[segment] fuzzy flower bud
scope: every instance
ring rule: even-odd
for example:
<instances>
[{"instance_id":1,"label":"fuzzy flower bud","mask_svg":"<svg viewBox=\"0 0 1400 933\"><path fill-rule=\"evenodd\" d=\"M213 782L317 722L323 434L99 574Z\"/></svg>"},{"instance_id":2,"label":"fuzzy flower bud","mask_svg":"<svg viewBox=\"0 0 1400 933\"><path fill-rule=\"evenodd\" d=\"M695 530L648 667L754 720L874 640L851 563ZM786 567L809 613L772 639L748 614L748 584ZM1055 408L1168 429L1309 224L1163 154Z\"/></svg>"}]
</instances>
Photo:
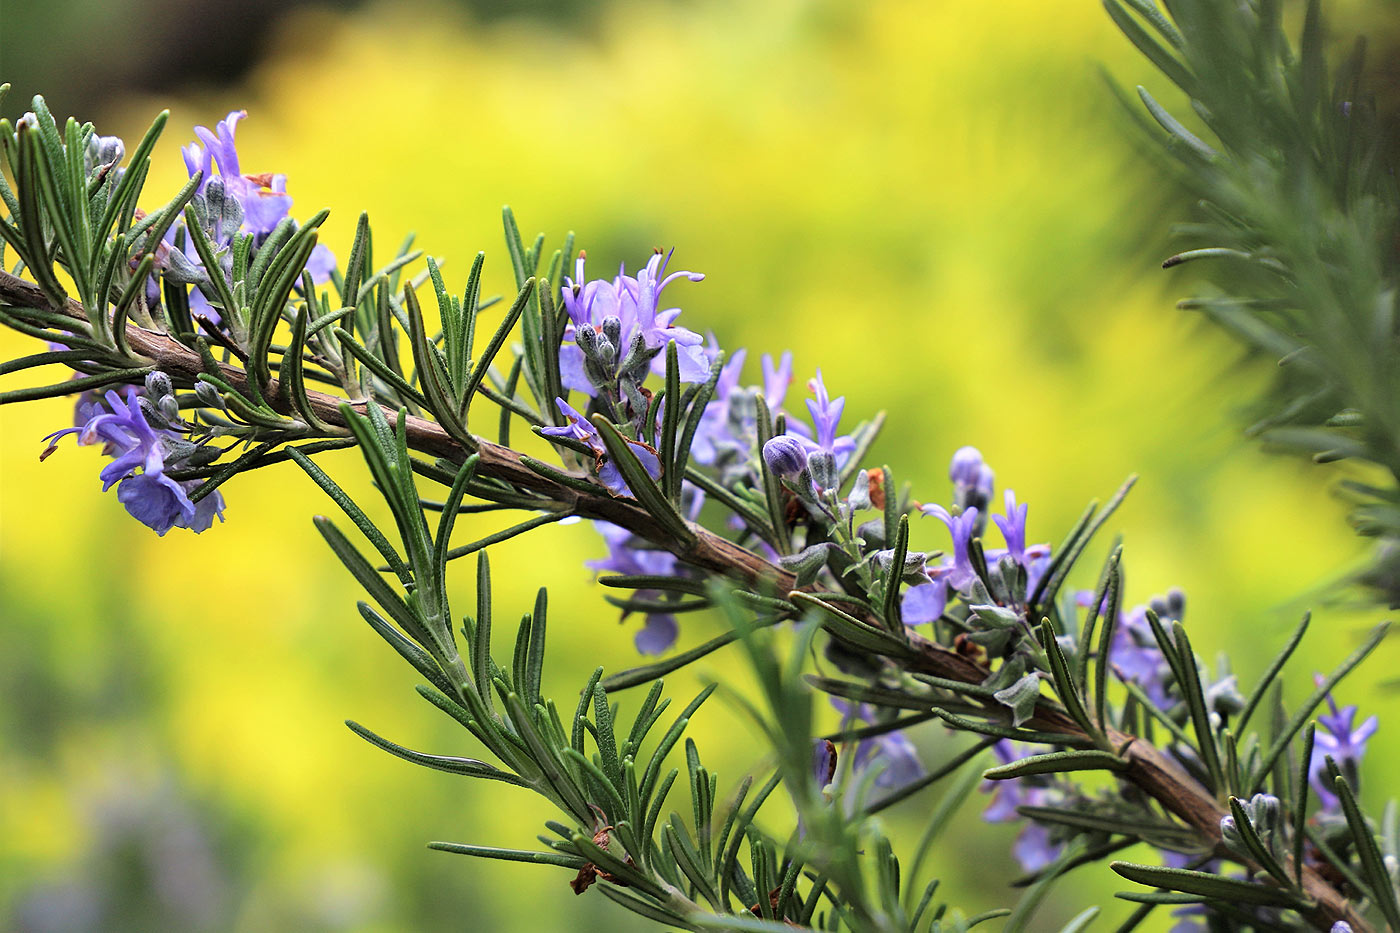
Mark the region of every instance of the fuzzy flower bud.
<instances>
[{"instance_id":1,"label":"fuzzy flower bud","mask_svg":"<svg viewBox=\"0 0 1400 933\"><path fill-rule=\"evenodd\" d=\"M215 408L221 411L226 410L224 401L218 390L208 382L200 381L195 384L195 394L200 403L206 407Z\"/></svg>"},{"instance_id":2,"label":"fuzzy flower bud","mask_svg":"<svg viewBox=\"0 0 1400 933\"><path fill-rule=\"evenodd\" d=\"M1277 849L1282 840L1279 837L1282 813L1280 800L1273 795L1260 793L1241 803L1246 816L1255 833L1266 848L1272 851ZM1220 826L1224 845L1237 853L1248 857L1250 851L1233 816L1227 815L1221 819Z\"/></svg>"},{"instance_id":3,"label":"fuzzy flower bud","mask_svg":"<svg viewBox=\"0 0 1400 933\"><path fill-rule=\"evenodd\" d=\"M952 458L950 465L950 479L958 485L971 486L977 485L980 474L984 467L984 460L979 450L971 446L964 446L956 451Z\"/></svg>"},{"instance_id":4,"label":"fuzzy flower bud","mask_svg":"<svg viewBox=\"0 0 1400 933\"><path fill-rule=\"evenodd\" d=\"M604 317L601 323L601 328L604 336L615 346L619 345L621 341L622 329L622 323L620 318L615 315L609 315Z\"/></svg>"},{"instance_id":5,"label":"fuzzy flower bud","mask_svg":"<svg viewBox=\"0 0 1400 933\"><path fill-rule=\"evenodd\" d=\"M145 387L148 398L157 399L172 394L173 386L169 376L159 371L148 373L145 379Z\"/></svg>"},{"instance_id":6,"label":"fuzzy flower bud","mask_svg":"<svg viewBox=\"0 0 1400 933\"><path fill-rule=\"evenodd\" d=\"M763 447L762 453L764 461L770 471L777 476L788 479L795 479L808 469L808 456L804 445L795 437L788 435L781 435L768 440Z\"/></svg>"},{"instance_id":7,"label":"fuzzy flower bud","mask_svg":"<svg viewBox=\"0 0 1400 933\"><path fill-rule=\"evenodd\" d=\"M979 450L970 446L964 446L955 452L950 464L949 475L955 486L955 502L961 509L976 508L984 512L994 490L994 472L985 462Z\"/></svg>"},{"instance_id":8,"label":"fuzzy flower bud","mask_svg":"<svg viewBox=\"0 0 1400 933\"><path fill-rule=\"evenodd\" d=\"M840 483L839 471L835 455L825 450L819 450L814 452L809 456L808 463L814 481L822 489L826 490L835 489Z\"/></svg>"}]
</instances>

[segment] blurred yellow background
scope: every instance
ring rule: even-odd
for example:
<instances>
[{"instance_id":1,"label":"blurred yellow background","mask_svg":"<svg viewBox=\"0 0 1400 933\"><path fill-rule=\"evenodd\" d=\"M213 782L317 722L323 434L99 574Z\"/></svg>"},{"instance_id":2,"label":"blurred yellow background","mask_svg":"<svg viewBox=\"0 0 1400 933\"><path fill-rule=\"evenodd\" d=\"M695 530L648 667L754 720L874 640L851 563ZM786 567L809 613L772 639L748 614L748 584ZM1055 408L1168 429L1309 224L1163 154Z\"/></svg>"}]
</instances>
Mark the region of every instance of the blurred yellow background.
<instances>
[{"instance_id":1,"label":"blurred yellow background","mask_svg":"<svg viewBox=\"0 0 1400 933\"><path fill-rule=\"evenodd\" d=\"M683 324L752 353L793 349L800 378L819 366L851 416L887 409L890 423L874 454L927 501L947 497L946 460L957 446L974 443L1030 509L1032 540L1057 543L1089 498L1109 496L1130 472L1143 478L1109 529L1125 537L1130 603L1180 585L1197 650L1229 652L1248 685L1306 606L1317 618L1289 696L1299 699L1381 614L1325 605L1323 589L1363 555L1327 485L1340 471L1267 457L1241 437L1241 406L1270 371L1172 303L1191 283L1157 267L1171 249L1164 230L1190 209L1132 136L1097 72L1100 62L1127 83L1161 84L1092 1L972 3L699 0L685 3L611 3L562 24L505 16L477 22L459 8L389 3L352 11L301 10L279 22L253 70L236 85L191 86L174 95L117 94L90 118L133 143L158 109L173 110L148 188L150 207L185 178L177 147L233 109L249 110L238 136L244 170L286 172L299 218L330 206L327 241L344 256L359 210L369 211L381 253L413 230L460 291L472 254L487 250L488 292L508 289L499 207L511 203L527 235L545 230L551 247L570 229L600 267L641 263L654 245L675 246L677 266L707 273L703 284L675 286ZM97 451L68 445L40 464L41 436L72 423L70 399L0 408L0 916L22 929L82 929L95 916L109 929L312 930L631 930L649 927L593 892L575 898L562 870L469 860L424 849L431 838L529 848L551 811L524 792L415 768L365 745L340 724L351 717L403 744L443 754L479 755L458 727L413 696L414 675L357 617L358 590L315 534L309 516L334 509L298 469L282 465L227 485L227 523L199 537L178 530L158 539L99 489ZM581 565L602 550L588 526L552 527L494 550L498 618L526 611L539 584L552 588L548 692L571 698L597 663L615 671L636 663L631 641ZM999 882L1012 829L981 825L976 794L933 864L953 902L972 913L1015 900ZM1376 690L1400 661L1394 640L1340 692L1384 720L1366 767L1371 800L1400 763L1396 693ZM726 789L763 758L751 727L716 699L690 727ZM1045 905L1035 928L1050 929L1091 903L1121 917L1106 868L1072 874ZM734 682L735 655L717 655L668 681L679 703L716 675ZM937 792L886 814L896 841L910 845ZM373 497L353 452L322 460L366 503ZM685 616L682 646L710 637L718 622ZM506 522L475 515L458 522L462 541ZM916 525L916 546L942 547L941 525ZM3 356L33 352L29 340L0 334ZM933 728L917 738L935 764L942 739ZM459 613L472 595L466 566L454 590Z\"/></svg>"}]
</instances>

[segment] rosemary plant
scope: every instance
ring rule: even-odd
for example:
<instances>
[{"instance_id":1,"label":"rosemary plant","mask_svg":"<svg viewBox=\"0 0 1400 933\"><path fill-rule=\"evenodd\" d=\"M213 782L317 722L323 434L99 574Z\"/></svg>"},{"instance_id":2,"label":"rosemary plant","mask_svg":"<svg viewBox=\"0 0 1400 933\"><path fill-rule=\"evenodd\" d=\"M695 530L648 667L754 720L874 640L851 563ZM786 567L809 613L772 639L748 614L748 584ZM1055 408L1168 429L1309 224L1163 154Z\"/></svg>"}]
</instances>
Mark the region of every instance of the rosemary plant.
<instances>
[{"instance_id":1,"label":"rosemary plant","mask_svg":"<svg viewBox=\"0 0 1400 933\"><path fill-rule=\"evenodd\" d=\"M1149 0L1104 0L1116 24L1186 97L1192 115L1177 117L1142 88L1136 89L1149 131L1161 137L1182 182L1200 197L1198 216L1175 230L1191 247L1163 262L1169 268L1191 261L1203 269L1207 290L1179 306L1201 312L1237 336L1253 352L1279 360L1278 375L1269 393L1257 402L1258 419L1248 430L1269 445L1325 463L1350 459L1366 468L1339 484L1354 507L1350 518L1358 533L1377 539L1375 563L1358 576L1386 605L1400 605L1400 491L1400 374L1397 370L1394 285L1400 265L1396 252L1397 195L1394 159L1374 100L1364 87L1365 43L1359 39L1340 66L1328 69L1320 2L1309 0L1297 50L1287 43L1278 0L1229 5L1187 0L1167 4L1174 18L1164 17Z\"/></svg>"},{"instance_id":2,"label":"rosemary plant","mask_svg":"<svg viewBox=\"0 0 1400 933\"><path fill-rule=\"evenodd\" d=\"M1053 881L1136 846L1148 862L1110 861L1138 908L1117 929L1130 930L1164 906L1219 930L1400 930L1400 819L1393 801L1377 821L1357 802L1358 764L1376 721L1333 705L1332 692L1384 637L1382 624L1299 706L1285 707L1280 681L1307 631L1306 617L1255 684L1210 669L1193 650L1180 593L1125 608L1121 546L1078 591L1084 554L1130 487L1087 509L1054 547L1027 539L1027 508L1008 489L997 504L992 471L973 447L952 454L950 500L925 504L868 455L884 420L878 413L852 428L817 372L802 407L790 401L792 359L764 357L761 384L746 382L744 353L708 344L663 303L701 279L658 250L632 275L592 279L571 234L556 248L524 238L507 208L503 233L517 292L500 302L481 297L482 254L460 295L450 292L434 260L406 247L386 256L362 215L350 253L338 260L316 240L325 212L296 222L282 176L242 174L234 141L237 112L183 150L190 181L163 206L139 207L164 114L134 149L71 119L61 126L39 98L18 122L2 121L0 322L48 345L0 368L6 374L55 366L78 373L0 394L0 403L79 394L77 422L47 439L105 446L104 483L133 516L157 532L210 530L224 514L223 485L254 468L304 469L344 517L315 519L330 549L364 592L357 612L416 672L422 697L462 726L493 761L412 751L351 721L367 742L417 765L534 790L559 810L534 850L433 842L446 852L552 866L578 895L601 896L668 927L695 930L964 931L991 919L1024 931ZM1288 362L1264 436L1329 458L1362 457L1400 477L1392 280L1395 189L1352 66L1327 83L1314 4L1296 56L1282 36L1276 2L1105 0L1110 14L1148 58L1180 86L1215 139L1208 143L1142 93L1188 177L1203 188L1205 222L1183 231L1213 244L1170 261L1210 257L1231 265L1229 288L1191 303ZM614 605L645 618L636 645L655 660L608 676L600 669L564 702L543 692L549 606L543 589L505 647L491 594L490 545L574 516L594 520L609 549L596 567ZM969 917L949 907L921 869L927 851L980 776L998 785L988 819L1019 819L1023 897L1010 909ZM773 770L722 786L684 730L715 688L708 687L672 716L662 677L722 649L747 658L762 691L750 712L769 740ZM344 446L359 449L394 522L379 526L316 457ZM875 814L945 784L917 850L899 859ZM1354 485L1362 528L1392 544L1400 532L1394 485ZM927 768L904 734L916 726L965 734L962 750ZM520 523L478 541L452 537L459 514L500 509L523 513ZM674 651L684 613L715 609L731 622L726 635ZM476 604L465 614L449 600L448 575L475 554ZM814 736L814 704L822 693L844 714L837 733ZM760 813L786 805L798 829L775 836ZM946 529L949 554L914 547L924 528ZM1395 598L1391 555L1367 579ZM531 457L511 444L527 431L551 454ZM1091 905L1063 929L1086 929L1100 912Z\"/></svg>"}]
</instances>

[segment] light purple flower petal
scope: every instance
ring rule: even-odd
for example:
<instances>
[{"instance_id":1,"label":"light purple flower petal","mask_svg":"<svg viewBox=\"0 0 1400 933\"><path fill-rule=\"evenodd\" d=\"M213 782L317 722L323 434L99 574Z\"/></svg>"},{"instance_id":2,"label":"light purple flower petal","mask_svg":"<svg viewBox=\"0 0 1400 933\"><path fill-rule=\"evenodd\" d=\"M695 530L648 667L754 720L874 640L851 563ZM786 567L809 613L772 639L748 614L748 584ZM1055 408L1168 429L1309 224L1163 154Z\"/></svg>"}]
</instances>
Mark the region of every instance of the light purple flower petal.
<instances>
[{"instance_id":1,"label":"light purple flower petal","mask_svg":"<svg viewBox=\"0 0 1400 933\"><path fill-rule=\"evenodd\" d=\"M196 510L180 484L161 473L142 473L123 480L118 488L118 499L130 514L162 536L183 519L188 520L194 517Z\"/></svg>"},{"instance_id":2,"label":"light purple flower petal","mask_svg":"<svg viewBox=\"0 0 1400 933\"><path fill-rule=\"evenodd\" d=\"M961 591L971 584L976 577L976 573L970 562L969 548L978 515L978 508L968 508L955 518L942 505L924 505L922 511L939 519L948 527L951 537L954 550L952 566L948 578L950 584L957 590Z\"/></svg>"},{"instance_id":3,"label":"light purple flower petal","mask_svg":"<svg viewBox=\"0 0 1400 933\"><path fill-rule=\"evenodd\" d=\"M936 621L942 614L947 604L947 585L941 580L916 585L905 590L901 598L901 615L905 625L917 625Z\"/></svg>"},{"instance_id":4,"label":"light purple flower petal","mask_svg":"<svg viewBox=\"0 0 1400 933\"><path fill-rule=\"evenodd\" d=\"M673 646L678 636L678 625L675 615L668 613L652 613L647 615L644 627L637 632L634 640L637 651L645 655L660 655Z\"/></svg>"}]
</instances>

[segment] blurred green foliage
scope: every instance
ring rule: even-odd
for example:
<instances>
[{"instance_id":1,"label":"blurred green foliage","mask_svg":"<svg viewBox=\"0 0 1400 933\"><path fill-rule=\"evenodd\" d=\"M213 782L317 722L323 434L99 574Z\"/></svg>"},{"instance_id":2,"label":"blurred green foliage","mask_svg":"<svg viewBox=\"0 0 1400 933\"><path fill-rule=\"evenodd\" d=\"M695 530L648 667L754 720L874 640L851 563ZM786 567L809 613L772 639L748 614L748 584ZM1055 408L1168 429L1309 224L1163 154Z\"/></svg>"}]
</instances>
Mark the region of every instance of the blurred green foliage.
<instances>
[{"instance_id":1,"label":"blurred green foliage","mask_svg":"<svg viewBox=\"0 0 1400 933\"><path fill-rule=\"evenodd\" d=\"M487 249L488 290L509 291L498 209L509 201L528 230L575 231L594 262L639 264L660 243L708 279L681 295L688 327L713 330L725 347L794 351L803 376L819 365L854 413L887 408L891 426L875 452L927 501L946 496L946 459L959 444L976 444L1031 510L1031 539L1056 542L1089 498L1108 495L1130 471L1144 477L1113 525L1125 535L1130 605L1176 584L1191 596L1187 620L1198 648L1227 650L1251 677L1302 610L1360 556L1324 483L1344 471L1269 459L1241 440L1233 406L1264 379L1225 338L1170 306L1190 284L1158 270L1168 224L1189 212L1124 125L1095 68L1100 61L1129 84L1153 78L1095 4L700 0L694 3L610 3L585 30L511 19L476 23L459 9L381 4L351 15L303 10L280 23L263 59L243 83L170 97L123 96L97 124L132 139L159 108L174 110L149 191L175 190L187 128L247 108L238 136L245 170L287 172L299 217L329 205L328 241L344 252L361 208L390 239L414 229L459 289L474 251ZM159 850L162 834L115 832L103 809L142 813L157 798L206 849L223 908L207 929L641 929L640 922L591 895L574 898L564 874L530 866L470 864L422 847L431 838L528 847L546 809L523 795L409 767L369 747L339 725L349 716L414 748L459 755L458 731L411 695L412 675L355 616L356 588L325 551L308 518L329 508L302 473L285 467L243 477L227 490L228 523L203 536L154 537L98 489L96 453L67 447L40 464L40 437L71 422L67 400L0 409L0 615L6 620L0 659L0 914L18 925L39 895L74 880L138 902L158 885L84 870L99 852ZM524 611L540 582L555 592L549 677L555 691L572 690L598 662L615 671L635 661L630 639L581 566L603 549L587 526L552 527L496 550L498 612ZM978 824L975 801L935 868L971 912L1012 900L984 865L1006 863L1011 829ZM691 728L724 787L761 762L757 737L739 714L714 704ZM1312 644L1317 669L1335 664L1374 615L1322 607ZM1400 712L1395 694L1373 691L1400 659L1391 642L1339 699L1382 714ZM1040 919L1047 925L1110 897L1107 872L1070 877ZM897 841L911 842L929 802L916 798L887 814ZM1383 726L1367 773L1394 772L1400 749ZM701 677L736 677L723 655L673 682L684 693ZM721 622L688 616L683 646L717 632ZM941 547L940 525L916 525L915 546ZM915 737L933 762L943 741L938 728ZM462 534L486 532L505 522L472 515ZM354 454L328 457L352 483ZM151 928L131 912L107 928ZM29 352L7 332L0 353Z\"/></svg>"}]
</instances>

